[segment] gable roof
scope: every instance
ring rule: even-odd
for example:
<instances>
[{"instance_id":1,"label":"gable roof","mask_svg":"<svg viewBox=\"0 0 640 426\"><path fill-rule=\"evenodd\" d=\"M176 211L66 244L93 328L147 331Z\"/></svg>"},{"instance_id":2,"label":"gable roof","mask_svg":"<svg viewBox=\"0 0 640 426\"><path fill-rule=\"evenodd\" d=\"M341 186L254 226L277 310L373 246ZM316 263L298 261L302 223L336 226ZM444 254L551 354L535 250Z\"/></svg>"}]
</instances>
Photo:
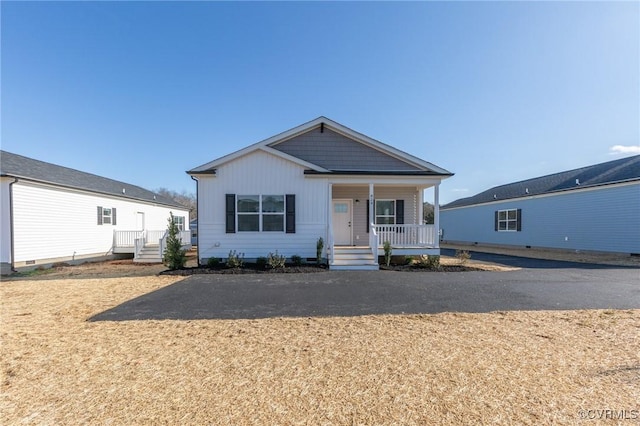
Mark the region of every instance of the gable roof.
<instances>
[{"instance_id":1,"label":"gable roof","mask_svg":"<svg viewBox=\"0 0 640 426\"><path fill-rule=\"evenodd\" d=\"M256 150L262 150L300 164L308 169L312 173L360 174L365 173L405 174L451 176L449 171L350 129L325 117L321 116L311 121L225 156L219 158L188 171L189 174L215 174L215 169L219 166Z\"/></svg>"},{"instance_id":2,"label":"gable roof","mask_svg":"<svg viewBox=\"0 0 640 426\"><path fill-rule=\"evenodd\" d=\"M137 186L88 173L65 167L30 158L4 151L0 151L0 176L11 177L69 188L93 192L128 199L144 201L183 209L187 208L170 199Z\"/></svg>"},{"instance_id":3,"label":"gable roof","mask_svg":"<svg viewBox=\"0 0 640 426\"><path fill-rule=\"evenodd\" d=\"M473 196L457 200L442 207L445 209L468 206L485 203L559 192L577 190L586 188L640 180L640 155L634 156L553 174L504 185L495 187Z\"/></svg>"}]
</instances>

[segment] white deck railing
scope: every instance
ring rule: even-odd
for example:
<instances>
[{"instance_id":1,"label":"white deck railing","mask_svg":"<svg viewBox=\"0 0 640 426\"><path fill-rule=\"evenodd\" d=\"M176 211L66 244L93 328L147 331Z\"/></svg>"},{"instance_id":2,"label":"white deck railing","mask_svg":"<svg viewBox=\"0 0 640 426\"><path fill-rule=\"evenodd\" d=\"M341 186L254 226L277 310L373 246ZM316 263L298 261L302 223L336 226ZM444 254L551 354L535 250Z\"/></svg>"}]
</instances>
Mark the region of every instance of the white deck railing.
<instances>
[{"instance_id":1,"label":"white deck railing","mask_svg":"<svg viewBox=\"0 0 640 426\"><path fill-rule=\"evenodd\" d=\"M114 247L136 247L136 240L138 240L138 245L141 240L144 244L151 245L159 245L161 240L165 237L167 230L155 230L133 231L116 230L114 233ZM184 231L180 231L179 236L184 246L185 245L190 245L191 234L189 230Z\"/></svg>"},{"instance_id":2,"label":"white deck railing","mask_svg":"<svg viewBox=\"0 0 640 426\"><path fill-rule=\"evenodd\" d=\"M114 231L114 247L135 247L135 240L141 238L143 235L144 231Z\"/></svg>"},{"instance_id":3,"label":"white deck railing","mask_svg":"<svg viewBox=\"0 0 640 426\"><path fill-rule=\"evenodd\" d=\"M392 247L437 247L436 242L436 233L434 225L420 225L414 224L392 225L381 225L371 225L372 232L371 235L377 234L377 247L381 247L385 241L389 241ZM372 240L370 243L375 244Z\"/></svg>"}]
</instances>

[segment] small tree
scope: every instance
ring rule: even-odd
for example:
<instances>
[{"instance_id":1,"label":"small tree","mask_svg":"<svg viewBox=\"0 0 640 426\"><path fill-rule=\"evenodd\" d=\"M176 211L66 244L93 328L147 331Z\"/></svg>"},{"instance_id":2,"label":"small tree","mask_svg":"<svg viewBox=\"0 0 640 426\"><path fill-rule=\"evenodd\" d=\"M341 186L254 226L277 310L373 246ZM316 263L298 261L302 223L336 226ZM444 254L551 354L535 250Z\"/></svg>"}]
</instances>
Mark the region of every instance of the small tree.
<instances>
[{"instance_id":1,"label":"small tree","mask_svg":"<svg viewBox=\"0 0 640 426\"><path fill-rule=\"evenodd\" d=\"M383 246L385 263L388 268L389 268L391 259L392 249L390 242L387 240L388 241L384 241Z\"/></svg>"},{"instance_id":2,"label":"small tree","mask_svg":"<svg viewBox=\"0 0 640 426\"><path fill-rule=\"evenodd\" d=\"M324 246L324 241L322 237L318 237L320 238L317 240L316 251L316 260L319 265L322 261L322 254Z\"/></svg>"},{"instance_id":3,"label":"small tree","mask_svg":"<svg viewBox=\"0 0 640 426\"><path fill-rule=\"evenodd\" d=\"M164 264L171 270L179 269L183 268L186 262L186 251L182 249L182 243L179 234L179 230L177 224L175 223L173 214L170 211L170 216L168 220L168 235L166 241L166 248L164 254Z\"/></svg>"}]
</instances>

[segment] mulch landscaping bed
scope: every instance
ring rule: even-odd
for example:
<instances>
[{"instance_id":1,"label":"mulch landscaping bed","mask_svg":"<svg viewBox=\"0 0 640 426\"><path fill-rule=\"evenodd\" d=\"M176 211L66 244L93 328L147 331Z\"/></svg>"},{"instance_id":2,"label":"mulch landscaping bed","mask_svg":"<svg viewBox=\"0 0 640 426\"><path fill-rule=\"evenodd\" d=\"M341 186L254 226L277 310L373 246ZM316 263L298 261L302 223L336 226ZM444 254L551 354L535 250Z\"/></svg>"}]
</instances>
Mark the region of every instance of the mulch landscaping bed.
<instances>
[{"instance_id":1,"label":"mulch landscaping bed","mask_svg":"<svg viewBox=\"0 0 640 426\"><path fill-rule=\"evenodd\" d=\"M309 273L324 272L328 270L327 265L314 265L286 266L285 268L271 269L262 268L254 264L246 264L241 268L228 268L224 266L213 268L204 266L162 271L159 275L189 276L199 274L263 274L286 273Z\"/></svg>"}]
</instances>

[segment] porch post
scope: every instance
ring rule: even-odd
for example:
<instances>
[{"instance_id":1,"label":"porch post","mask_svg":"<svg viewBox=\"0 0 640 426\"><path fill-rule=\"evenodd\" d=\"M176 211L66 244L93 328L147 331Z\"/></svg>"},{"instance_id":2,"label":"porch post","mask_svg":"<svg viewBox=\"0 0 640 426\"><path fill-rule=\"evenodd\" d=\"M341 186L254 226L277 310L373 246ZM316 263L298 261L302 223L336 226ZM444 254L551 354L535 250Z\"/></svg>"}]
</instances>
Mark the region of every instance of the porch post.
<instances>
[{"instance_id":1,"label":"porch post","mask_svg":"<svg viewBox=\"0 0 640 426\"><path fill-rule=\"evenodd\" d=\"M327 224L328 227L327 232L327 244L326 246L327 254L330 254L330 263L334 262L333 261L333 239L332 218L332 183L328 183L328 200L327 213L328 211Z\"/></svg>"},{"instance_id":2,"label":"porch post","mask_svg":"<svg viewBox=\"0 0 640 426\"><path fill-rule=\"evenodd\" d=\"M374 200L374 184L370 182L369 187L369 215L368 219L369 223L370 224L374 223L374 218L373 220L375 214L374 209L375 209Z\"/></svg>"},{"instance_id":3,"label":"porch post","mask_svg":"<svg viewBox=\"0 0 640 426\"><path fill-rule=\"evenodd\" d=\"M439 248L440 231L439 214L439 183L434 186L434 219L435 241L435 248Z\"/></svg>"},{"instance_id":4,"label":"porch post","mask_svg":"<svg viewBox=\"0 0 640 426\"><path fill-rule=\"evenodd\" d=\"M418 216L416 219L416 224L421 225L425 224L424 223L424 212L423 208L424 200L424 189L419 189L418 192L418 207L417 205Z\"/></svg>"}]
</instances>

